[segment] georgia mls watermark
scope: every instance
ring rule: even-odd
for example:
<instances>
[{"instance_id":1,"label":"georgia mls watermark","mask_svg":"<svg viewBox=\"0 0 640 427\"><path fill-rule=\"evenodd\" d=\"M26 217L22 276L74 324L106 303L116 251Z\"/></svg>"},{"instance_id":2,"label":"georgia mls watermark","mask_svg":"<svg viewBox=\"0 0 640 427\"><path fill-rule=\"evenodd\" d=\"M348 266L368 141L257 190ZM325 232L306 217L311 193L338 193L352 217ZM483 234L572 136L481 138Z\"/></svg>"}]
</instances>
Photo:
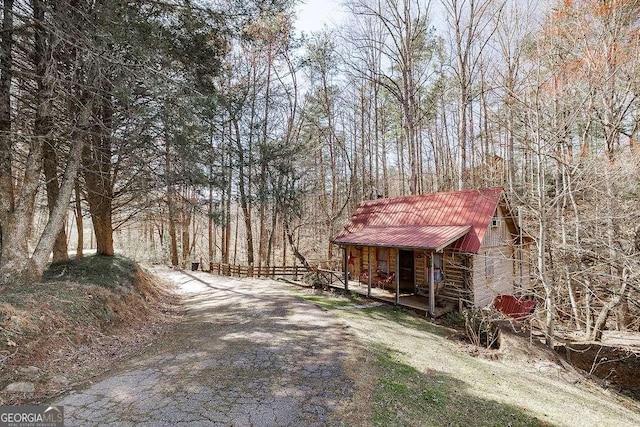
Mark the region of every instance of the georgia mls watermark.
<instances>
[{"instance_id":1,"label":"georgia mls watermark","mask_svg":"<svg viewBox=\"0 0 640 427\"><path fill-rule=\"evenodd\" d=\"M20 406L0 406L0 427L64 427L64 408L61 406L50 406L22 405Z\"/></svg>"}]
</instances>

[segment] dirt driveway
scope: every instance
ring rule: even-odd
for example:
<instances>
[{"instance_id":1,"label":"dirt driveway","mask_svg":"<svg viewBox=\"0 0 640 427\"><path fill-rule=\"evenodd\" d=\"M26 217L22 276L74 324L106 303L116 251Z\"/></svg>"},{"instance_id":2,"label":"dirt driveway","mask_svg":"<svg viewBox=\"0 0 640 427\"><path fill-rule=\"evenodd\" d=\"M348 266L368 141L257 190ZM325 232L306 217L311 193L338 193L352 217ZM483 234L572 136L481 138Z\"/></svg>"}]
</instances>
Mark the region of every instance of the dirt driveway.
<instances>
[{"instance_id":1,"label":"dirt driveway","mask_svg":"<svg viewBox=\"0 0 640 427\"><path fill-rule=\"evenodd\" d=\"M346 367L354 355L344 324L328 313L293 296L287 286L268 280L238 280L196 272L175 272L165 268L153 272L177 283L188 310L187 318L173 332L141 354L123 364L118 371L85 390L67 396L55 404L64 405L66 425L170 426L253 425L324 425L339 424L341 406L352 398L353 384Z\"/></svg>"}]
</instances>

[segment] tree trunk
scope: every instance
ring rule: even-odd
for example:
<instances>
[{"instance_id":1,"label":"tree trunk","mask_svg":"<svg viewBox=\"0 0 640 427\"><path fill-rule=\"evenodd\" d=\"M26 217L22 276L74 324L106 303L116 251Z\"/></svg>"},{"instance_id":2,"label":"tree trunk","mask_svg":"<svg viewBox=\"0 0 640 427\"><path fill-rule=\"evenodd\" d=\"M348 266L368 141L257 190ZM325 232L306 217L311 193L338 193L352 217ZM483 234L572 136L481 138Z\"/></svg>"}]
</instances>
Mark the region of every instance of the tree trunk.
<instances>
[{"instance_id":1,"label":"tree trunk","mask_svg":"<svg viewBox=\"0 0 640 427\"><path fill-rule=\"evenodd\" d=\"M622 300L626 298L629 292L628 281L628 273L625 267L623 270L621 281L620 288L603 306L594 324L591 335L591 339L595 341L601 341L605 325L611 312L618 307Z\"/></svg>"},{"instance_id":2,"label":"tree trunk","mask_svg":"<svg viewBox=\"0 0 640 427\"><path fill-rule=\"evenodd\" d=\"M64 219L67 214L71 197L80 167L85 138L88 128L89 116L92 109L93 99L87 96L81 100L82 107L75 122L72 138L73 144L70 152L61 184L58 200L56 202L34 251L33 258L39 277L43 273L53 247L56 238L64 224Z\"/></svg>"},{"instance_id":3,"label":"tree trunk","mask_svg":"<svg viewBox=\"0 0 640 427\"><path fill-rule=\"evenodd\" d=\"M11 86L13 74L13 0L3 0L3 26L1 36L0 49L2 53L0 57L0 234L0 272L6 272L0 276L0 284L6 283L11 279L13 271L18 271L21 263L27 255L25 236L16 236L14 225L15 198L12 167L14 144L13 136L11 130L12 126L11 107Z\"/></svg>"},{"instance_id":4,"label":"tree trunk","mask_svg":"<svg viewBox=\"0 0 640 427\"><path fill-rule=\"evenodd\" d=\"M228 173L227 186L225 192L226 192L225 211L225 223L223 233L223 263L228 264L230 255L231 225L231 206L232 196L233 170L233 161L231 145L228 146ZM229 134L229 143L231 144L231 134Z\"/></svg>"},{"instance_id":5,"label":"tree trunk","mask_svg":"<svg viewBox=\"0 0 640 427\"><path fill-rule=\"evenodd\" d=\"M51 43L50 36L43 27L45 16L44 6L41 0L33 0L34 28L34 46L33 57L37 87L35 97L34 137L42 142L43 167L49 212L51 213L59 195L58 162L56 152L59 148L57 143L51 136L53 129L53 118L51 114L52 108L53 92L51 86L51 71L52 65L49 61L51 54L50 49ZM68 261L67 235L63 226L55 241L53 251L53 262Z\"/></svg>"},{"instance_id":6,"label":"tree trunk","mask_svg":"<svg viewBox=\"0 0 640 427\"><path fill-rule=\"evenodd\" d=\"M101 86L102 101L94 112L94 118L97 123L93 128L92 136L83 153L84 173L84 179L86 187L86 198L94 227L97 255L114 256L112 217L113 189L112 172L112 147L111 140L113 108L111 100L111 84L105 80Z\"/></svg>"},{"instance_id":7,"label":"tree trunk","mask_svg":"<svg viewBox=\"0 0 640 427\"><path fill-rule=\"evenodd\" d=\"M190 190L186 189L184 191L181 213L182 213L181 218L181 230L182 238L181 236L182 250L182 265L184 269L189 261L190 256L191 252L190 236L191 214L191 209L187 200L188 194L186 193Z\"/></svg>"},{"instance_id":8,"label":"tree trunk","mask_svg":"<svg viewBox=\"0 0 640 427\"><path fill-rule=\"evenodd\" d=\"M613 294L603 306L594 324L591 338L597 341L601 340L604 327L611 312L618 307L623 300L626 299L628 291L628 273L626 268L620 266L620 261L616 247L616 225L614 222L614 215L618 212L616 202L612 172L614 163L613 142L607 141L607 159L604 168L604 180L606 195L605 201L606 231L606 240L608 251L608 257L607 262L609 269L608 277L610 277L612 282L612 286L616 286L620 289Z\"/></svg>"},{"instance_id":9,"label":"tree trunk","mask_svg":"<svg viewBox=\"0 0 640 427\"><path fill-rule=\"evenodd\" d=\"M213 173L212 166L210 166L209 171L209 180L208 191L209 195L208 206L208 219L207 223L208 229L208 263L210 268L214 261L214 234L215 232L213 216L213 183L212 185Z\"/></svg>"},{"instance_id":10,"label":"tree trunk","mask_svg":"<svg viewBox=\"0 0 640 427\"><path fill-rule=\"evenodd\" d=\"M42 164L42 144L36 137L29 141L29 152L24 168L24 176L17 202L13 202L14 195L12 189L3 184L0 200L9 200L3 203L2 216L2 252L0 256L0 283L22 283L40 280L48 261L56 239L62 227L79 167L86 129L92 102L87 95L78 100L81 108L73 114L74 120L71 139L73 143L68 157L58 197L35 247L33 254L29 257L26 240L31 226L34 202L37 192ZM4 112L3 108L9 108L9 94L11 73L11 63L4 54L2 64L2 80L0 84L0 134L3 138L2 149L11 148L11 141L5 138L11 124L10 109ZM4 0L5 14L3 22L4 33L2 42L3 48L11 48L10 36L12 27L11 16L12 1ZM3 172L7 165L2 164ZM3 153L3 160L8 157Z\"/></svg>"},{"instance_id":11,"label":"tree trunk","mask_svg":"<svg viewBox=\"0 0 640 427\"><path fill-rule=\"evenodd\" d=\"M546 161L542 149L543 143L539 134L539 123L538 111L536 111L536 124L537 124L535 137L536 145L536 157L537 165L535 181L537 204L538 226L537 257L538 275L538 279L541 283L545 292L545 308L546 312L545 327L545 340L548 347L554 349L555 331L555 308L556 285L548 277L546 260L547 240L547 231L548 223L547 219L546 184Z\"/></svg>"},{"instance_id":12,"label":"tree trunk","mask_svg":"<svg viewBox=\"0 0 640 427\"><path fill-rule=\"evenodd\" d=\"M266 260L266 265L269 266L271 265L271 259L273 251L274 240L274 236L276 232L277 218L277 210L273 209L272 213L271 222L271 227L268 239L267 247Z\"/></svg>"},{"instance_id":13,"label":"tree trunk","mask_svg":"<svg viewBox=\"0 0 640 427\"><path fill-rule=\"evenodd\" d=\"M59 196L59 188L57 176L57 157L55 153L55 149L51 146L51 142L45 140L43 147L43 167L46 183L47 200L49 213L52 212L55 203ZM64 227L62 227L60 232L56 238L53 250L52 262L61 262L69 260L67 242L67 235ZM36 121L36 128L38 127Z\"/></svg>"},{"instance_id":14,"label":"tree trunk","mask_svg":"<svg viewBox=\"0 0 640 427\"><path fill-rule=\"evenodd\" d=\"M267 167L270 154L268 151L268 132L270 104L271 74L273 57L271 51L272 47L270 45L267 61L267 65L265 91L263 129L262 142L260 146L260 164L259 187L258 193L259 201L259 227L258 268L265 262L268 234L266 229L267 179ZM269 265L268 256L265 263Z\"/></svg>"},{"instance_id":15,"label":"tree trunk","mask_svg":"<svg viewBox=\"0 0 640 427\"><path fill-rule=\"evenodd\" d=\"M179 265L178 249L177 245L176 226L175 214L176 214L174 195L175 191L172 184L169 185L167 197L168 210L169 219L168 217L169 224L170 248L171 264L175 267Z\"/></svg>"},{"instance_id":16,"label":"tree trunk","mask_svg":"<svg viewBox=\"0 0 640 427\"><path fill-rule=\"evenodd\" d=\"M311 266L303 255L299 251L297 246L294 241L293 236L288 223L285 222L284 224L285 231L294 256L300 261L307 270L311 270Z\"/></svg>"},{"instance_id":17,"label":"tree trunk","mask_svg":"<svg viewBox=\"0 0 640 427\"><path fill-rule=\"evenodd\" d=\"M11 232L7 222L14 209L15 193L14 195L12 162L13 148L13 136L11 132L12 123L11 110L11 85L13 73L13 59L12 55L13 47L13 0L3 0L3 19L0 46L1 53L0 58L0 251L7 240L7 234Z\"/></svg>"},{"instance_id":18,"label":"tree trunk","mask_svg":"<svg viewBox=\"0 0 640 427\"><path fill-rule=\"evenodd\" d=\"M77 238L76 259L80 259L83 258L84 240L84 229L82 208L80 187L78 182L76 179L75 188L75 210L76 218L77 234Z\"/></svg>"},{"instance_id":19,"label":"tree trunk","mask_svg":"<svg viewBox=\"0 0 640 427\"><path fill-rule=\"evenodd\" d=\"M238 121L234 119L233 122L235 129L235 136L238 153L238 160L239 168L238 172L239 176L239 180L238 184L240 195L240 203L243 213L247 244L247 261L249 266L254 266L254 251L252 223L247 201L247 197L245 189L244 166L245 161L243 148L241 142L241 135Z\"/></svg>"},{"instance_id":20,"label":"tree trunk","mask_svg":"<svg viewBox=\"0 0 640 427\"><path fill-rule=\"evenodd\" d=\"M165 172L167 176L167 197L168 215L170 244L170 254L172 266L177 267L179 263L176 230L176 225L175 188L172 175L172 166L170 145L166 135L165 136L166 142L165 163Z\"/></svg>"},{"instance_id":21,"label":"tree trunk","mask_svg":"<svg viewBox=\"0 0 640 427\"><path fill-rule=\"evenodd\" d=\"M90 212L92 220L96 241L96 251L97 255L114 256L113 230L112 224L111 205L110 200L105 200L103 204L93 208L90 207Z\"/></svg>"}]
</instances>

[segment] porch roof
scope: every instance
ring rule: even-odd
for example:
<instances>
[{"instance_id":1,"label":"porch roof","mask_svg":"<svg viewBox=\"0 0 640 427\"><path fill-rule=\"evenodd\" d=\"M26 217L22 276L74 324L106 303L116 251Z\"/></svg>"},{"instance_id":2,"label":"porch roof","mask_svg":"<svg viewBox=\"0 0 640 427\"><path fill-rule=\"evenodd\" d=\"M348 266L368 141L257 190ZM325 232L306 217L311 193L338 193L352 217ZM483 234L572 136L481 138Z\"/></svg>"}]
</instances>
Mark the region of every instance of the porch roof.
<instances>
[{"instance_id":1,"label":"porch roof","mask_svg":"<svg viewBox=\"0 0 640 427\"><path fill-rule=\"evenodd\" d=\"M340 244L347 244L361 246L395 247L402 248L425 249L440 251L465 235L472 229L472 225L403 225L399 226L381 225L369 225L359 230L335 239L333 243Z\"/></svg>"},{"instance_id":2,"label":"porch roof","mask_svg":"<svg viewBox=\"0 0 640 427\"><path fill-rule=\"evenodd\" d=\"M361 202L349 221L333 241L337 244L347 244L352 240L352 236L364 232L366 236L377 237L371 242L371 246L386 246L382 239L389 240L397 247L411 247L409 241L417 241L417 248L443 247L437 242L431 242L429 238L418 238L421 231L429 231L438 235L451 231L450 226L465 227L472 226L468 232L460 234L464 236L451 242L451 249L467 253L478 253L484 238L499 205L502 205L509 211L503 188L497 187L471 190L404 196L371 200ZM512 217L511 213L507 211L507 218L513 227L517 227ZM366 231L370 227L381 227ZM373 234L382 230L388 231Z\"/></svg>"}]
</instances>

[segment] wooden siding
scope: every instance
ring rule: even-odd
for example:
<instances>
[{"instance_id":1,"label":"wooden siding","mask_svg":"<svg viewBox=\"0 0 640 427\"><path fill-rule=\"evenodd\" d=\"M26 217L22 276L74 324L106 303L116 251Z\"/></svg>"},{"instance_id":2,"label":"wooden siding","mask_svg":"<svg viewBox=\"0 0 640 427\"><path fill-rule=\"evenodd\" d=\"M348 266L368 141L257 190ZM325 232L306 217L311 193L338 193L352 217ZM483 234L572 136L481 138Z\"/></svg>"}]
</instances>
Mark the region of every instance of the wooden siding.
<instances>
[{"instance_id":1,"label":"wooden siding","mask_svg":"<svg viewBox=\"0 0 640 427\"><path fill-rule=\"evenodd\" d=\"M443 282L436 284L437 294L454 299L461 298L472 301L476 307L483 307L492 303L498 294L514 294L514 285L519 282L519 271L518 262L515 257L515 248L511 244L511 236L508 229L503 222L502 227L498 227L489 239L493 244L498 243L498 238L503 241L501 246L482 247L480 254L473 255L447 249L442 252ZM369 252L371 252L372 272L377 268L376 247L363 247L348 245L347 254L355 258L349 268L352 278L357 280L363 273L368 271ZM419 292L428 292L430 276L430 258L432 253L420 250L414 250L414 282ZM387 248L388 254L388 272L393 272L397 274L398 248ZM527 274L526 266L523 273Z\"/></svg>"},{"instance_id":2,"label":"wooden siding","mask_svg":"<svg viewBox=\"0 0 640 427\"><path fill-rule=\"evenodd\" d=\"M388 273L395 272L393 273L400 274L397 270L398 249L394 248L388 248L389 259L388 262Z\"/></svg>"},{"instance_id":3,"label":"wooden siding","mask_svg":"<svg viewBox=\"0 0 640 427\"><path fill-rule=\"evenodd\" d=\"M428 288L428 279L429 281L428 272L428 257L425 252L420 250L421 251L414 251L414 280L416 287L421 288Z\"/></svg>"},{"instance_id":4,"label":"wooden siding","mask_svg":"<svg viewBox=\"0 0 640 427\"><path fill-rule=\"evenodd\" d=\"M473 262L474 290L474 305L477 307L483 307L491 304L497 295L506 294L513 294L514 288L513 253L512 248L505 246L496 248L488 248L475 256Z\"/></svg>"},{"instance_id":5,"label":"wooden siding","mask_svg":"<svg viewBox=\"0 0 640 427\"><path fill-rule=\"evenodd\" d=\"M461 298L465 300L469 300L470 281L472 276L469 267L468 255L456 251L446 250L443 253L443 268L444 280L442 289L438 290L438 295L447 299L456 301Z\"/></svg>"},{"instance_id":6,"label":"wooden siding","mask_svg":"<svg viewBox=\"0 0 640 427\"><path fill-rule=\"evenodd\" d=\"M368 266L369 260L368 256L369 252L369 248L367 247L360 247L360 260L359 264L360 268L359 272L359 276L363 273L368 271Z\"/></svg>"},{"instance_id":7,"label":"wooden siding","mask_svg":"<svg viewBox=\"0 0 640 427\"><path fill-rule=\"evenodd\" d=\"M347 246L347 251L356 257L356 260L354 261L356 277L360 277L363 272L368 272L369 252L371 252L371 256L372 272L374 273L377 268L376 247ZM398 249L394 248L387 248L388 254L388 269L387 273L392 272L396 273L397 263Z\"/></svg>"},{"instance_id":8,"label":"wooden siding","mask_svg":"<svg viewBox=\"0 0 640 427\"><path fill-rule=\"evenodd\" d=\"M448 286L453 286L461 289L465 289L464 266L463 259L461 253L445 250L443 254L443 264L445 283L446 281Z\"/></svg>"},{"instance_id":9,"label":"wooden siding","mask_svg":"<svg viewBox=\"0 0 640 427\"><path fill-rule=\"evenodd\" d=\"M473 286L474 306L479 307L490 305L498 294L514 294L514 284L517 280L516 256L513 244L513 236L506 222L512 219L507 219L502 208L498 207L492 221L489 225L478 254L473 257Z\"/></svg>"},{"instance_id":10,"label":"wooden siding","mask_svg":"<svg viewBox=\"0 0 640 427\"><path fill-rule=\"evenodd\" d=\"M507 245L511 245L513 237L510 232L507 223L508 219L504 216L504 210L500 207L498 207L492 221L487 228L487 230L482 243L481 248L494 247Z\"/></svg>"}]
</instances>

